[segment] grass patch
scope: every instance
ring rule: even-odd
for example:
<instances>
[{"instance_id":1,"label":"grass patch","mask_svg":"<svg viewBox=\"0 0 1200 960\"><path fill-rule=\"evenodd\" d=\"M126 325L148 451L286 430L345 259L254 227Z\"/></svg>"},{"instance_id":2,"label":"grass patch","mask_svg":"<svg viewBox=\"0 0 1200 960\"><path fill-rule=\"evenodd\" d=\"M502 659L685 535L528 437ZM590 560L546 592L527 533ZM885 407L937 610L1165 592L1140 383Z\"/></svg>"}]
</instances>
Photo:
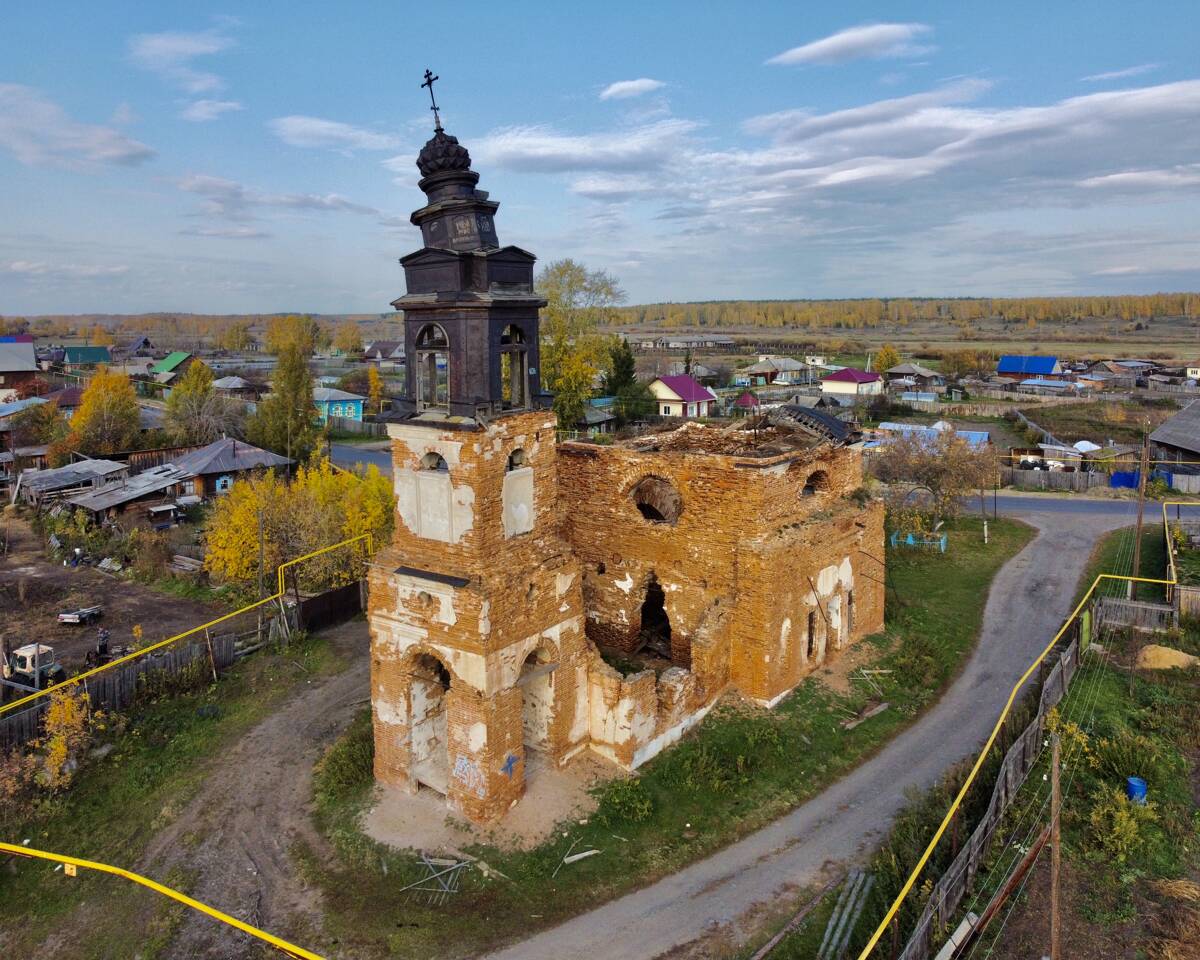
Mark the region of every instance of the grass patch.
<instances>
[{"instance_id":1,"label":"grass patch","mask_svg":"<svg viewBox=\"0 0 1200 960\"><path fill-rule=\"evenodd\" d=\"M1133 539L1137 528L1129 526L1110 531L1097 541L1081 579L1076 601L1082 598L1097 575L1103 573L1132 575ZM1153 579L1167 579L1167 554L1161 521L1155 518L1153 509L1148 506L1143 526L1140 561L1141 576ZM1143 583L1138 589L1137 599L1160 602L1165 598L1164 586ZM1101 595L1111 595L1113 588L1110 581L1100 588Z\"/></svg>"},{"instance_id":2,"label":"grass patch","mask_svg":"<svg viewBox=\"0 0 1200 960\"><path fill-rule=\"evenodd\" d=\"M564 822L551 840L527 852L507 852L481 844L468 850L511 879L486 879L478 870L469 873L458 896L437 909L409 902L396 891L419 875L414 856L385 848L364 837L355 824L371 793L371 773L365 758L371 735L365 720L356 724L320 764L315 780L319 820L341 855L336 863L307 862L307 871L327 893L326 929L353 956L441 957L474 956L486 948L561 920L677 870L773 820L812 797L867 758L928 707L958 671L979 632L989 585L999 568L1032 538L1032 529L1011 519L991 523L991 544L984 546L980 520L964 518L951 524L949 552L888 551L887 631L862 641L876 648L876 664L893 672L881 676L882 696L892 708L847 732L840 721L864 708L876 694L862 689L842 696L811 676L772 712L727 698L681 743L641 768L636 778L611 782L598 789L599 809L586 823ZM579 850L597 847L603 853L553 873L572 842Z\"/></svg>"},{"instance_id":3,"label":"grass patch","mask_svg":"<svg viewBox=\"0 0 1200 960\"><path fill-rule=\"evenodd\" d=\"M24 819L10 818L7 833L11 843L28 838L32 847L123 866L135 866L151 836L178 816L204 781L207 764L282 703L296 686L317 675L335 672L342 664L318 635L278 653L265 652L241 661L223 673L220 681L178 694L151 698L132 707L121 732L110 739L114 749L103 759L86 760L70 790L39 802ZM84 871L72 880L42 861L19 861L14 875L5 877L5 945L13 956L29 956L71 910L84 901L105 904L103 928L78 949L80 957L140 956L147 960L166 947L183 915L169 901L115 878ZM128 922L130 916L147 909L156 917L146 930ZM179 882L186 892L188 877L181 875L167 879ZM297 672L290 661L302 662L308 672Z\"/></svg>"},{"instance_id":4,"label":"grass patch","mask_svg":"<svg viewBox=\"0 0 1200 960\"><path fill-rule=\"evenodd\" d=\"M1151 431L1179 410L1174 400L1145 398L1137 401L1099 400L1076 404L1047 405L1025 408L1021 412L1040 427L1049 431L1064 443L1073 444L1083 439L1104 444L1110 439L1117 444L1141 445L1144 424L1148 419ZM1123 469L1135 469L1131 463Z\"/></svg>"}]
</instances>

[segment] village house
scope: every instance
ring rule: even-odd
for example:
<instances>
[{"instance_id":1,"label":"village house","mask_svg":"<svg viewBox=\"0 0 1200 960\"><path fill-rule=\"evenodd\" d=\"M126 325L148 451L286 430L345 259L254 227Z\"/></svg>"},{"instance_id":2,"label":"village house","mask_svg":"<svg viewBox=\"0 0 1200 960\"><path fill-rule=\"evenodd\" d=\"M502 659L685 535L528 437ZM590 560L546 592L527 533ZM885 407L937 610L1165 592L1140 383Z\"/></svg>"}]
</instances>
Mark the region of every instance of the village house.
<instances>
[{"instance_id":1,"label":"village house","mask_svg":"<svg viewBox=\"0 0 1200 960\"><path fill-rule=\"evenodd\" d=\"M109 346L68 346L63 348L63 354L60 362L63 368L68 371L91 368L102 365L110 365L112 361Z\"/></svg>"},{"instance_id":2,"label":"village house","mask_svg":"<svg viewBox=\"0 0 1200 960\"><path fill-rule=\"evenodd\" d=\"M32 338L19 340L14 337L0 340L0 403L7 403L18 399L24 391L32 387L39 371Z\"/></svg>"},{"instance_id":3,"label":"village house","mask_svg":"<svg viewBox=\"0 0 1200 960\"><path fill-rule=\"evenodd\" d=\"M150 376L159 384L163 386L161 393L163 397L169 396L171 385L179 380L195 360L193 355L184 351L174 351L152 365L149 369Z\"/></svg>"},{"instance_id":4,"label":"village house","mask_svg":"<svg viewBox=\"0 0 1200 960\"><path fill-rule=\"evenodd\" d=\"M215 379L212 383L213 389L229 397L252 400L257 399L259 392L256 386L240 376L231 375Z\"/></svg>"},{"instance_id":5,"label":"village house","mask_svg":"<svg viewBox=\"0 0 1200 960\"><path fill-rule=\"evenodd\" d=\"M1200 461L1200 400L1193 400L1177 413L1154 430L1149 437L1155 459L1173 461L1180 464L1191 462Z\"/></svg>"},{"instance_id":6,"label":"village house","mask_svg":"<svg viewBox=\"0 0 1200 960\"><path fill-rule=\"evenodd\" d=\"M884 371L884 377L889 384L896 383L924 390L940 388L945 385L945 379L940 373L917 364L909 362L903 362Z\"/></svg>"},{"instance_id":7,"label":"village house","mask_svg":"<svg viewBox=\"0 0 1200 960\"><path fill-rule=\"evenodd\" d=\"M12 496L13 501L23 499L26 503L40 508L50 502L82 491L99 489L108 484L116 484L129 476L129 466L125 463L99 459L85 459L61 467L42 469L26 469L19 474Z\"/></svg>"},{"instance_id":8,"label":"village house","mask_svg":"<svg viewBox=\"0 0 1200 960\"><path fill-rule=\"evenodd\" d=\"M740 370L738 376L747 378L746 383L756 385L779 384L791 385L811 382L813 378L810 368L802 362L790 357L760 356L758 361Z\"/></svg>"},{"instance_id":9,"label":"village house","mask_svg":"<svg viewBox=\"0 0 1200 960\"><path fill-rule=\"evenodd\" d=\"M363 417L365 397L334 388L316 386L313 390L313 397L318 416L322 423L327 422L330 416L362 422Z\"/></svg>"},{"instance_id":10,"label":"village house","mask_svg":"<svg viewBox=\"0 0 1200 960\"><path fill-rule=\"evenodd\" d=\"M1005 380L1024 381L1033 378L1040 378L1044 380L1062 380L1069 377L1056 357L1013 355L1001 355L997 365L996 376Z\"/></svg>"},{"instance_id":11,"label":"village house","mask_svg":"<svg viewBox=\"0 0 1200 960\"><path fill-rule=\"evenodd\" d=\"M404 346L403 342L391 340L377 340L367 345L363 352L363 361L374 363L382 367L395 367L404 363Z\"/></svg>"},{"instance_id":12,"label":"village house","mask_svg":"<svg viewBox=\"0 0 1200 960\"><path fill-rule=\"evenodd\" d=\"M562 766L587 749L632 770L667 748L708 713L727 689L770 708L808 675L883 625L883 504L853 496L863 483L861 454L846 445L847 425L815 411L793 406L730 428L688 423L614 443L559 442L556 419L539 384L539 322L533 254L498 242L493 218L499 204L480 190L466 149L439 124L417 159L428 204L413 214L424 247L402 259L408 292L392 304L403 313L407 354L405 390L388 422L397 510L393 540L376 555L370 568L371 694L376 780L395 791L432 790L472 822L494 821L522 798L530 769ZM687 376L655 380L660 404L697 416L715 398ZM625 675L605 662L601 650L643 666Z\"/></svg>"},{"instance_id":13,"label":"village house","mask_svg":"<svg viewBox=\"0 0 1200 960\"><path fill-rule=\"evenodd\" d=\"M686 418L707 417L715 413L716 394L688 375L658 377L648 385L656 401L656 411L659 415Z\"/></svg>"},{"instance_id":14,"label":"village house","mask_svg":"<svg viewBox=\"0 0 1200 960\"><path fill-rule=\"evenodd\" d=\"M172 464L185 477L177 483L176 494L207 498L227 492L236 480L246 475L272 469L287 470L294 462L285 457L232 438L223 438L206 446L174 459Z\"/></svg>"},{"instance_id":15,"label":"village house","mask_svg":"<svg viewBox=\"0 0 1200 960\"><path fill-rule=\"evenodd\" d=\"M824 377L821 381L821 390L823 394L843 405L851 405L860 399L880 395L883 391L883 381L878 373L864 371L852 368L844 368Z\"/></svg>"}]
</instances>

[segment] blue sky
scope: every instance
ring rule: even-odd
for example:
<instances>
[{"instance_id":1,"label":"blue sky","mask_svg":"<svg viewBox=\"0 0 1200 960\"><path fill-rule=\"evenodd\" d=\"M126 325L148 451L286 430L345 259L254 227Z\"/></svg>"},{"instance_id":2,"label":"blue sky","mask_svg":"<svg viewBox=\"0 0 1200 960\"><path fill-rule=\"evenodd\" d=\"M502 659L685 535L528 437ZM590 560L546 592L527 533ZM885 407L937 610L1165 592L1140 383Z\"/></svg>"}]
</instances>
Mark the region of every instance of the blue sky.
<instances>
[{"instance_id":1,"label":"blue sky","mask_svg":"<svg viewBox=\"0 0 1200 960\"><path fill-rule=\"evenodd\" d=\"M12 4L0 39L0 314L177 310L207 312L383 312L404 287L397 259L418 245L407 215L421 202L413 160L432 127L421 73L434 69L445 127L470 149L484 188L500 201L500 242L522 245L546 261L569 256L616 274L633 302L672 299L1113 293L1200 289L1200 10L1194 2L746 4L320 3L291 0L236 8L199 3Z\"/></svg>"}]
</instances>

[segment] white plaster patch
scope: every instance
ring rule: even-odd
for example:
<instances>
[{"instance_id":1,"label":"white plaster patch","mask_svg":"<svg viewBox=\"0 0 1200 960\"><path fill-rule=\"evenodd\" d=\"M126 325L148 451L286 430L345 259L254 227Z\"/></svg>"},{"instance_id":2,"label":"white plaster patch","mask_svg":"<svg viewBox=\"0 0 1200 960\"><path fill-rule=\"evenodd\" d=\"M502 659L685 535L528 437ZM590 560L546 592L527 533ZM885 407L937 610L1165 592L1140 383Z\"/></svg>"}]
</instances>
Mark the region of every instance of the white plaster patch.
<instances>
[{"instance_id":1,"label":"white plaster patch","mask_svg":"<svg viewBox=\"0 0 1200 960\"><path fill-rule=\"evenodd\" d=\"M491 625L489 617L490 611L490 600L484 600L481 605L479 617L479 632L481 636L488 636L491 631Z\"/></svg>"},{"instance_id":2,"label":"white plaster patch","mask_svg":"<svg viewBox=\"0 0 1200 960\"><path fill-rule=\"evenodd\" d=\"M622 580L614 580L614 586L623 591L624 593L629 594L634 584L634 581L631 573L627 571L625 578Z\"/></svg>"},{"instance_id":3,"label":"white plaster patch","mask_svg":"<svg viewBox=\"0 0 1200 960\"><path fill-rule=\"evenodd\" d=\"M482 722L476 722L468 729L468 745L473 754L483 750L487 743L487 726Z\"/></svg>"},{"instance_id":4,"label":"white plaster patch","mask_svg":"<svg viewBox=\"0 0 1200 960\"><path fill-rule=\"evenodd\" d=\"M576 573L560 573L556 574L556 597L560 598L564 597L576 578Z\"/></svg>"}]
</instances>

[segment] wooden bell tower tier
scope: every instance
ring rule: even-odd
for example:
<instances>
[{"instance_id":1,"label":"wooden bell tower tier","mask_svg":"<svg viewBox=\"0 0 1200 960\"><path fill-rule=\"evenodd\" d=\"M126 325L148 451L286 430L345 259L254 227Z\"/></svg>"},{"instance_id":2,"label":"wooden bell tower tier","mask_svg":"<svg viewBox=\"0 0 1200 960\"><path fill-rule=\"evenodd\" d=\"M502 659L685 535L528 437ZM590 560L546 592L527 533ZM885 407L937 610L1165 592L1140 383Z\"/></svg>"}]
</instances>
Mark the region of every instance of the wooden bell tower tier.
<instances>
[{"instance_id":1,"label":"wooden bell tower tier","mask_svg":"<svg viewBox=\"0 0 1200 960\"><path fill-rule=\"evenodd\" d=\"M559 764L587 745L589 644L584 634L580 568L560 533L555 417L545 409L538 373L538 310L545 302L533 295L533 255L514 247L499 247L492 218L499 205L478 189L467 151L439 123L417 159L428 204L411 215L425 246L402 260L409 292L393 304L404 312L408 394L389 424L397 509L393 543L377 555L370 576L369 618L372 640L372 692L376 779L412 791L426 787L444 795L449 805L479 823L499 816L521 797L530 764Z\"/></svg>"},{"instance_id":2,"label":"wooden bell tower tier","mask_svg":"<svg viewBox=\"0 0 1200 960\"><path fill-rule=\"evenodd\" d=\"M410 220L422 230L423 248L402 258L408 292L392 304L404 312L406 365L406 396L398 404L399 415L481 420L509 411L545 408L550 399L542 395L539 376L538 311L546 302L534 295L534 255L515 246L499 246L493 217L499 205L476 187L480 175L470 169L470 153L439 126L416 160L422 176L419 186L429 199L427 205L413 213Z\"/></svg>"}]
</instances>

